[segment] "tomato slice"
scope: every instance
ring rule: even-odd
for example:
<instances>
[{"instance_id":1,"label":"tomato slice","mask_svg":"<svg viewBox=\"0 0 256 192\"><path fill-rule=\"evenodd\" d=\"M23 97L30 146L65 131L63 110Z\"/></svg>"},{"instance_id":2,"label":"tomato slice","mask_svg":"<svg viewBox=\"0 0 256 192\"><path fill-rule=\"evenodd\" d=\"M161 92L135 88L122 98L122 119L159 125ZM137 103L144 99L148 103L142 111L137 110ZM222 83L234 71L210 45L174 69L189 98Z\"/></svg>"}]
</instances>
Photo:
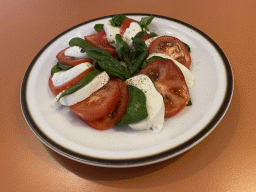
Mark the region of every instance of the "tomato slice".
<instances>
[{"instance_id":1,"label":"tomato slice","mask_svg":"<svg viewBox=\"0 0 256 192\"><path fill-rule=\"evenodd\" d=\"M183 42L176 38L171 36L161 36L156 39L149 45L148 50L148 55L152 54L153 53L162 53L167 55L176 60L185 66L189 69L191 64L191 58L190 54L187 49Z\"/></svg>"},{"instance_id":2,"label":"tomato slice","mask_svg":"<svg viewBox=\"0 0 256 192\"><path fill-rule=\"evenodd\" d=\"M152 38L151 34L144 34L140 36L139 39L143 39L141 40L146 41L148 39Z\"/></svg>"},{"instance_id":3,"label":"tomato slice","mask_svg":"<svg viewBox=\"0 0 256 192\"><path fill-rule=\"evenodd\" d=\"M107 84L97 91L92 94L91 96L84 100L74 105L70 106L70 108L80 119L85 120L92 120L101 119L114 110L118 102L120 94L117 81L113 80L110 80Z\"/></svg>"},{"instance_id":4,"label":"tomato slice","mask_svg":"<svg viewBox=\"0 0 256 192\"><path fill-rule=\"evenodd\" d=\"M98 33L96 37L96 42L102 45L103 47L115 49L115 47L114 47L109 43L108 42L107 36L105 30L103 29L101 29Z\"/></svg>"},{"instance_id":5,"label":"tomato slice","mask_svg":"<svg viewBox=\"0 0 256 192\"><path fill-rule=\"evenodd\" d=\"M53 92L51 93L58 94L64 90L68 89L80 82L88 73L94 70L94 68L92 67L86 70L82 73L76 77L62 85L58 86L54 86L52 80L52 78L53 76L50 77L48 82L50 90Z\"/></svg>"},{"instance_id":6,"label":"tomato slice","mask_svg":"<svg viewBox=\"0 0 256 192\"><path fill-rule=\"evenodd\" d=\"M126 20L125 18L121 24L120 29L120 34L122 37L125 32L127 28L129 28L131 23L133 22L137 22L138 24L138 21L128 18L126 18Z\"/></svg>"},{"instance_id":7,"label":"tomato slice","mask_svg":"<svg viewBox=\"0 0 256 192\"><path fill-rule=\"evenodd\" d=\"M84 39L92 46L100 48L108 52L114 57L116 57L116 52L115 48L108 43L105 31L104 30L103 28L99 33L93 34L92 35L84 36Z\"/></svg>"},{"instance_id":8,"label":"tomato slice","mask_svg":"<svg viewBox=\"0 0 256 192\"><path fill-rule=\"evenodd\" d=\"M189 101L190 97L189 95L189 91L186 83L183 74L179 68L172 60L167 60L157 59L149 63L141 70L139 74L145 74L151 79L159 93L163 96L165 107L165 118L172 116L176 114L186 106Z\"/></svg>"},{"instance_id":9,"label":"tomato slice","mask_svg":"<svg viewBox=\"0 0 256 192\"><path fill-rule=\"evenodd\" d=\"M65 56L65 50L66 50L70 47L68 47L58 53L56 56L57 60L62 63L66 65L73 66L75 66L82 63L87 62L93 63L93 60L88 58L89 59L78 58L69 56Z\"/></svg>"},{"instance_id":10,"label":"tomato slice","mask_svg":"<svg viewBox=\"0 0 256 192\"><path fill-rule=\"evenodd\" d=\"M86 124L95 129L100 130L104 130L108 129L112 127L121 120L125 113L128 106L128 96L129 94L127 85L122 81L118 79L115 80L118 82L118 86L120 90L120 97L117 105L113 112L110 113L103 118L98 120L86 121L84 121Z\"/></svg>"},{"instance_id":11,"label":"tomato slice","mask_svg":"<svg viewBox=\"0 0 256 192\"><path fill-rule=\"evenodd\" d=\"M84 40L89 40L93 42L96 42L97 34L97 33L89 35L88 35L84 37L86 39ZM92 46L93 46L93 45L92 44Z\"/></svg>"}]
</instances>

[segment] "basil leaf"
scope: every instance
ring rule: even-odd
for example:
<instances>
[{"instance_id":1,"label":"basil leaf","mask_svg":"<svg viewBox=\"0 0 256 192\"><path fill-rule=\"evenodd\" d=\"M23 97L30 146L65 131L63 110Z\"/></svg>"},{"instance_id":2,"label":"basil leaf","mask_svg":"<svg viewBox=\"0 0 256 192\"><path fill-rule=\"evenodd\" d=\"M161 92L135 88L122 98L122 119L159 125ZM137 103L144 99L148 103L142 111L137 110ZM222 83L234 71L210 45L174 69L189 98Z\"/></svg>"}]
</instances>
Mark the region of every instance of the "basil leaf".
<instances>
[{"instance_id":1,"label":"basil leaf","mask_svg":"<svg viewBox=\"0 0 256 192\"><path fill-rule=\"evenodd\" d=\"M141 35L147 34L147 32L143 30L139 32L133 37L136 38L140 38Z\"/></svg>"},{"instance_id":2,"label":"basil leaf","mask_svg":"<svg viewBox=\"0 0 256 192\"><path fill-rule=\"evenodd\" d=\"M114 27L116 27L121 26L121 25L123 21L123 20L127 18L125 15L119 14L118 15L114 15L116 16L114 17L110 20L111 25Z\"/></svg>"},{"instance_id":3,"label":"basil leaf","mask_svg":"<svg viewBox=\"0 0 256 192\"><path fill-rule=\"evenodd\" d=\"M183 42L184 46L185 45L189 52L190 52L190 46L187 44Z\"/></svg>"},{"instance_id":4,"label":"basil leaf","mask_svg":"<svg viewBox=\"0 0 256 192\"><path fill-rule=\"evenodd\" d=\"M144 41L138 38L133 38L133 46L134 46L129 55L129 62L127 63L127 67L130 72L131 75L134 75L141 66L147 55L148 51L147 52L147 47Z\"/></svg>"},{"instance_id":5,"label":"basil leaf","mask_svg":"<svg viewBox=\"0 0 256 192\"><path fill-rule=\"evenodd\" d=\"M142 35L147 34L149 34L144 30L143 30L139 32L133 37L136 38L140 38ZM159 36L155 33L151 32L150 35L153 37Z\"/></svg>"},{"instance_id":6,"label":"basil leaf","mask_svg":"<svg viewBox=\"0 0 256 192\"><path fill-rule=\"evenodd\" d=\"M149 63L156 59L160 59L167 60L167 58L165 58L158 56L155 56L151 57L143 62L143 63L141 67L142 69L144 67Z\"/></svg>"},{"instance_id":7,"label":"basil leaf","mask_svg":"<svg viewBox=\"0 0 256 192\"><path fill-rule=\"evenodd\" d=\"M152 32L149 34L153 37L159 36L155 33L153 32Z\"/></svg>"},{"instance_id":8,"label":"basil leaf","mask_svg":"<svg viewBox=\"0 0 256 192\"><path fill-rule=\"evenodd\" d=\"M57 64L59 68L63 70L67 70L73 67L73 66L66 65L60 62L57 63Z\"/></svg>"},{"instance_id":9,"label":"basil leaf","mask_svg":"<svg viewBox=\"0 0 256 192\"><path fill-rule=\"evenodd\" d=\"M62 94L58 97L57 101L58 103L60 99L65 96L73 93L82 88L91 82L97 75L101 73L101 71L97 70L93 70L95 71L92 71L85 76L79 83L73 86L69 89L67 89L61 93Z\"/></svg>"},{"instance_id":10,"label":"basil leaf","mask_svg":"<svg viewBox=\"0 0 256 192\"><path fill-rule=\"evenodd\" d=\"M138 23L141 27L141 28L147 30L145 31L149 31L149 29L147 27L152 21L154 18L154 16L152 15L150 16L141 18L141 22L140 20Z\"/></svg>"},{"instance_id":11,"label":"basil leaf","mask_svg":"<svg viewBox=\"0 0 256 192\"><path fill-rule=\"evenodd\" d=\"M64 64L60 62L57 62L57 64L53 66L52 70L51 68L51 75L52 75L57 72L65 70L67 70L73 67L74 66L69 66Z\"/></svg>"},{"instance_id":12,"label":"basil leaf","mask_svg":"<svg viewBox=\"0 0 256 192\"><path fill-rule=\"evenodd\" d=\"M191 98L186 106L191 106L192 104Z\"/></svg>"},{"instance_id":13,"label":"basil leaf","mask_svg":"<svg viewBox=\"0 0 256 192\"><path fill-rule=\"evenodd\" d=\"M121 60L127 63L129 59L129 54L130 50L129 46L122 38L120 34L116 34L115 38L116 40L116 54L120 60Z\"/></svg>"},{"instance_id":14,"label":"basil leaf","mask_svg":"<svg viewBox=\"0 0 256 192\"><path fill-rule=\"evenodd\" d=\"M105 57L102 61L98 61L98 63L101 69L105 71L111 77L116 77L122 80L123 81L130 76L126 73L125 67L122 66L119 61L118 61L114 58Z\"/></svg>"},{"instance_id":15,"label":"basil leaf","mask_svg":"<svg viewBox=\"0 0 256 192\"><path fill-rule=\"evenodd\" d=\"M112 41L108 41L108 43L115 43L115 41L113 39Z\"/></svg>"},{"instance_id":16,"label":"basil leaf","mask_svg":"<svg viewBox=\"0 0 256 192\"><path fill-rule=\"evenodd\" d=\"M129 72L126 68L125 66L121 65L119 61L116 59L108 52L99 48L90 46L92 47L85 47L85 48L81 50L81 52L83 51L87 53L88 57L94 60L94 64L97 64L97 68L98 66L101 70L106 71L107 74L112 77L116 77L122 80L124 80L129 77Z\"/></svg>"},{"instance_id":17,"label":"basil leaf","mask_svg":"<svg viewBox=\"0 0 256 192\"><path fill-rule=\"evenodd\" d=\"M127 125L129 124L138 122L148 117L147 109L146 104L146 98L145 94L141 90L134 86L128 85L129 93L129 101L127 109L125 114L122 118L116 125L120 126Z\"/></svg>"},{"instance_id":18,"label":"basil leaf","mask_svg":"<svg viewBox=\"0 0 256 192\"><path fill-rule=\"evenodd\" d=\"M74 38L73 38L69 41L69 45L72 46L78 46L83 49L83 48L91 46L88 42L81 38L77 37Z\"/></svg>"},{"instance_id":19,"label":"basil leaf","mask_svg":"<svg viewBox=\"0 0 256 192\"><path fill-rule=\"evenodd\" d=\"M105 24L95 24L94 29L98 32L103 29L104 25Z\"/></svg>"},{"instance_id":20,"label":"basil leaf","mask_svg":"<svg viewBox=\"0 0 256 192\"><path fill-rule=\"evenodd\" d=\"M58 64L57 64L53 66L51 70L51 75L52 75L57 72L61 71L61 70L58 66Z\"/></svg>"}]
</instances>

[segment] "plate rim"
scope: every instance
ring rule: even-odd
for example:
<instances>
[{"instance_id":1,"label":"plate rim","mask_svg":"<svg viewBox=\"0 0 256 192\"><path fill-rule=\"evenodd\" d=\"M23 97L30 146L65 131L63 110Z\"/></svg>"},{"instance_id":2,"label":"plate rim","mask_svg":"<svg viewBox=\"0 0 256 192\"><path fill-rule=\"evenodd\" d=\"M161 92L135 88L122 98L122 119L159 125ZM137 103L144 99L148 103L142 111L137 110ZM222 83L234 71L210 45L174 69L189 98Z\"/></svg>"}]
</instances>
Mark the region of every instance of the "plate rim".
<instances>
[{"instance_id":1,"label":"plate rim","mask_svg":"<svg viewBox=\"0 0 256 192\"><path fill-rule=\"evenodd\" d=\"M48 42L36 55L32 60L27 69L23 78L21 86L20 95L20 101L23 114L27 123L32 131L43 143L54 151L70 159L83 163L96 166L117 168L120 167L136 167L155 163L169 159L182 153L190 149L204 139L208 135L212 132L224 116L230 104L232 98L234 87L234 79L231 67L229 62L226 56L223 51L216 42L203 32L195 27L189 24L179 20L169 17L155 14L141 13L119 13L128 16L148 16L152 15L159 18L179 23L195 31L201 35L210 42L220 55L220 57L223 62L226 71L227 79L227 87L225 96L221 105L218 111L215 115L209 122L200 132L190 139L176 147L160 153L144 157L135 158L129 159L117 159L119 160L113 159L114 160L107 159L97 158L79 154L61 146L55 142L42 132L35 122L30 114L27 103L26 96L26 91L28 78L31 71L37 60L41 55L52 43L65 34L74 29L84 25L92 22L110 17L114 17L116 14L104 16L85 21L66 30L61 33Z\"/></svg>"}]
</instances>

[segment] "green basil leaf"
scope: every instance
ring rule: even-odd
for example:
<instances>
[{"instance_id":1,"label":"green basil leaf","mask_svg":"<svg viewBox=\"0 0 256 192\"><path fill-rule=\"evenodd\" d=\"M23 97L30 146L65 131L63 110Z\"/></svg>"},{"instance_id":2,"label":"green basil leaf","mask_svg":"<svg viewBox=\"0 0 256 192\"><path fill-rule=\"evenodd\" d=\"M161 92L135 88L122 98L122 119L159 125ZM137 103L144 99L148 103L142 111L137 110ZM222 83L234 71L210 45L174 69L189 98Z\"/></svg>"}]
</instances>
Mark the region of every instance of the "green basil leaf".
<instances>
[{"instance_id":1,"label":"green basil leaf","mask_svg":"<svg viewBox=\"0 0 256 192\"><path fill-rule=\"evenodd\" d=\"M127 109L125 114L122 118L116 125L120 126L127 125L132 123L136 123L148 117L147 109L146 104L146 98L145 94L141 90L134 86L128 85L129 93L129 101Z\"/></svg>"},{"instance_id":2,"label":"green basil leaf","mask_svg":"<svg viewBox=\"0 0 256 192\"><path fill-rule=\"evenodd\" d=\"M57 72L61 71L61 70L58 66L58 64L57 64L53 66L51 70L51 75L52 75Z\"/></svg>"},{"instance_id":3,"label":"green basil leaf","mask_svg":"<svg viewBox=\"0 0 256 192\"><path fill-rule=\"evenodd\" d=\"M52 75L57 72L65 70L67 70L73 67L74 66L69 66L64 64L60 62L57 62L57 64L53 66L52 70L51 68L51 75Z\"/></svg>"},{"instance_id":4,"label":"green basil leaf","mask_svg":"<svg viewBox=\"0 0 256 192\"><path fill-rule=\"evenodd\" d=\"M154 16L152 15L150 16L141 18L141 22L140 20L138 23L141 27L141 28L147 30L145 31L149 31L149 29L147 27L152 21L154 18Z\"/></svg>"},{"instance_id":5,"label":"green basil leaf","mask_svg":"<svg viewBox=\"0 0 256 192\"><path fill-rule=\"evenodd\" d=\"M112 41L108 41L108 43L115 43L115 41L113 39Z\"/></svg>"},{"instance_id":6,"label":"green basil leaf","mask_svg":"<svg viewBox=\"0 0 256 192\"><path fill-rule=\"evenodd\" d=\"M191 98L186 106L191 106L192 104Z\"/></svg>"},{"instance_id":7,"label":"green basil leaf","mask_svg":"<svg viewBox=\"0 0 256 192\"><path fill-rule=\"evenodd\" d=\"M73 66L66 65L60 62L57 63L57 64L59 68L63 70L67 70L73 67Z\"/></svg>"},{"instance_id":8,"label":"green basil leaf","mask_svg":"<svg viewBox=\"0 0 256 192\"><path fill-rule=\"evenodd\" d=\"M82 50L87 53L88 57L92 59L97 66L102 70L107 72L108 75L112 77L116 77L122 80L124 80L129 77L129 72L126 68L125 66L121 65L119 61L116 59L108 52L99 48L90 46L92 47L87 47L83 49Z\"/></svg>"},{"instance_id":9,"label":"green basil leaf","mask_svg":"<svg viewBox=\"0 0 256 192\"><path fill-rule=\"evenodd\" d=\"M143 62L142 66L140 67L143 68L144 67L149 63L156 59L168 60L166 59L168 58L164 58L159 56L155 56L151 57Z\"/></svg>"},{"instance_id":10,"label":"green basil leaf","mask_svg":"<svg viewBox=\"0 0 256 192\"><path fill-rule=\"evenodd\" d=\"M144 41L138 38L133 38L133 48L130 52L129 57L129 62L127 63L127 67L130 72L131 75L134 75L138 70L141 66L147 55L148 51L147 52L147 47Z\"/></svg>"},{"instance_id":11,"label":"green basil leaf","mask_svg":"<svg viewBox=\"0 0 256 192\"><path fill-rule=\"evenodd\" d=\"M119 61L118 61L114 58L105 57L103 60L99 61L98 62L99 65L101 69L105 71L111 77L116 77L122 80L123 81L130 76L126 75L125 70L125 68L121 65Z\"/></svg>"},{"instance_id":12,"label":"green basil leaf","mask_svg":"<svg viewBox=\"0 0 256 192\"><path fill-rule=\"evenodd\" d=\"M102 59L102 57L112 57L112 55L108 52L102 49L96 47L90 46L91 47L86 47L81 50L82 53L86 52L89 58L90 58L95 61L103 60Z\"/></svg>"},{"instance_id":13,"label":"green basil leaf","mask_svg":"<svg viewBox=\"0 0 256 192\"><path fill-rule=\"evenodd\" d=\"M116 40L116 54L120 60L121 60L127 63L128 62L130 49L128 44L123 40L120 34L116 34L115 38Z\"/></svg>"},{"instance_id":14,"label":"green basil leaf","mask_svg":"<svg viewBox=\"0 0 256 192\"><path fill-rule=\"evenodd\" d=\"M183 43L186 47L189 52L191 51L189 50L191 50L189 45L183 42Z\"/></svg>"},{"instance_id":15,"label":"green basil leaf","mask_svg":"<svg viewBox=\"0 0 256 192\"><path fill-rule=\"evenodd\" d=\"M153 32L152 32L149 34L153 37L159 36L155 33Z\"/></svg>"},{"instance_id":16,"label":"green basil leaf","mask_svg":"<svg viewBox=\"0 0 256 192\"><path fill-rule=\"evenodd\" d=\"M94 29L98 32L103 29L104 25L105 24L95 24Z\"/></svg>"},{"instance_id":17,"label":"green basil leaf","mask_svg":"<svg viewBox=\"0 0 256 192\"><path fill-rule=\"evenodd\" d=\"M119 14L118 15L114 15L116 16L114 17L110 20L111 25L114 27L116 27L121 26L121 25L123 21L123 20L127 18L125 15Z\"/></svg>"},{"instance_id":18,"label":"green basil leaf","mask_svg":"<svg viewBox=\"0 0 256 192\"><path fill-rule=\"evenodd\" d=\"M139 32L133 37L136 38L141 38L139 37L145 34L147 34L147 32L143 30Z\"/></svg>"},{"instance_id":19,"label":"green basil leaf","mask_svg":"<svg viewBox=\"0 0 256 192\"><path fill-rule=\"evenodd\" d=\"M92 46L88 43L88 42L81 38L77 37L74 38L73 38L69 41L69 45L72 46L78 46L83 49L83 48Z\"/></svg>"},{"instance_id":20,"label":"green basil leaf","mask_svg":"<svg viewBox=\"0 0 256 192\"><path fill-rule=\"evenodd\" d=\"M68 89L67 89L61 93L62 94L58 97L57 101L58 103L60 99L65 96L73 93L82 88L91 82L97 75L101 73L102 72L98 70L94 70L89 73L77 84Z\"/></svg>"}]
</instances>

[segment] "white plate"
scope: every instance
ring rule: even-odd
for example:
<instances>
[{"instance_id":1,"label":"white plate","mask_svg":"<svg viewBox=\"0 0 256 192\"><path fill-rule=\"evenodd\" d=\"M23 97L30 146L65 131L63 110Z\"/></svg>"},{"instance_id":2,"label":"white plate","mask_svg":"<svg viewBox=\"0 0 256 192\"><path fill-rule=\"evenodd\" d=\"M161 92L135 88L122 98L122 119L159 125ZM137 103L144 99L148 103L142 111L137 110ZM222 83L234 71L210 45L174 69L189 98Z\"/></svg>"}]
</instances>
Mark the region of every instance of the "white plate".
<instances>
[{"instance_id":1,"label":"white plate","mask_svg":"<svg viewBox=\"0 0 256 192\"><path fill-rule=\"evenodd\" d=\"M48 87L48 81L52 66L56 64L56 54L68 46L69 40L74 37L82 37L94 33L94 25L98 23L103 23L107 20L111 19L112 15L88 21L73 27L62 33L49 42L34 58L28 68L24 76L21 89L21 104L24 115L31 129L42 142L55 151L67 157L80 162L92 165L107 167L132 167L146 165L162 161L173 157L186 151L198 143L203 139L213 130L223 117L230 103L233 91L233 77L231 68L227 59L220 47L210 38L205 34L199 30L183 22L173 19L157 15L149 26L150 30L160 35L169 35L174 36L186 43L191 47L191 53L192 61L191 68L194 78L194 86L190 89L190 93L193 105L185 108L184 110L175 116L165 121L164 129L161 133L153 134L147 131L137 132L132 130L128 127L120 129L114 128L104 131L98 131L91 128L86 125L81 121L66 107L57 108L51 107L51 103L55 96L51 92ZM148 14L125 14L131 18L138 20Z\"/></svg>"}]
</instances>

